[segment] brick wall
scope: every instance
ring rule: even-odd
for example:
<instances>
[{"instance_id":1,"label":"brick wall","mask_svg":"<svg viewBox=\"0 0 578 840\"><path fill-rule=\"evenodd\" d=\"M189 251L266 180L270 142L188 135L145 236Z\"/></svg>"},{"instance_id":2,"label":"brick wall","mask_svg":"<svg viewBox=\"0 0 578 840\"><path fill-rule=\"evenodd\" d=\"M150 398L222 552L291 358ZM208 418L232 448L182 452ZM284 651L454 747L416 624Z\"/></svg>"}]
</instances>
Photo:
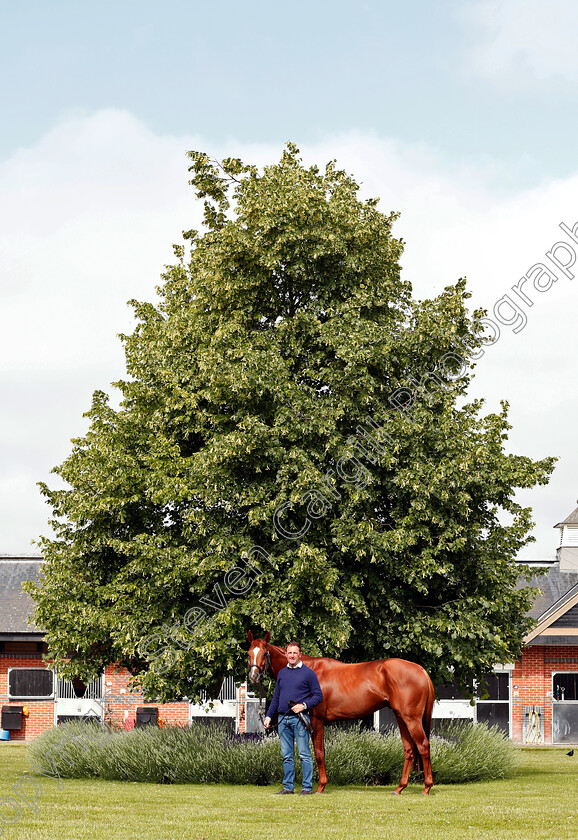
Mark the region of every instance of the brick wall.
<instances>
[{"instance_id":1,"label":"brick wall","mask_svg":"<svg viewBox=\"0 0 578 840\"><path fill-rule=\"evenodd\" d=\"M513 740L522 742L523 732L523 708L529 706L543 708L544 744L552 744L552 674L561 671L578 671L578 646L528 646L523 652L522 657L515 665L512 675L512 706Z\"/></svg>"},{"instance_id":2,"label":"brick wall","mask_svg":"<svg viewBox=\"0 0 578 840\"><path fill-rule=\"evenodd\" d=\"M540 646L528 646L524 651L521 659L515 665L512 675L512 736L515 741L522 742L523 732L523 707L537 707L543 710L542 721L545 745L552 743L552 673L560 671L578 671L578 646ZM124 669L119 671L113 666L107 666L104 679L104 713L106 722L118 726L132 727L136 718L136 709L140 706L157 707L159 720L168 725L186 725L189 720L189 704L183 701L166 704L145 703L140 693L129 690L130 675ZM8 669L16 667L42 667L43 663L40 653L0 653L0 704L26 706L29 711L28 717L22 717L23 724L21 730L10 730L10 740L27 740L35 737L55 724L55 701L25 699L8 700ZM245 687L240 688L239 731L245 732Z\"/></svg>"},{"instance_id":3,"label":"brick wall","mask_svg":"<svg viewBox=\"0 0 578 840\"><path fill-rule=\"evenodd\" d=\"M239 689L239 697L238 720L238 731L240 734L244 734L246 730L246 683L243 683Z\"/></svg>"},{"instance_id":4,"label":"brick wall","mask_svg":"<svg viewBox=\"0 0 578 840\"><path fill-rule=\"evenodd\" d=\"M42 655L38 653L0 653L0 702L2 706L10 705L19 706L26 706L29 712L28 717L22 715L22 726L20 730L10 730L10 740L16 741L21 740L28 740L35 737L54 725L54 702L42 700L8 700L8 672L9 668L26 667L43 667Z\"/></svg>"},{"instance_id":5,"label":"brick wall","mask_svg":"<svg viewBox=\"0 0 578 840\"><path fill-rule=\"evenodd\" d=\"M141 693L129 691L130 674L125 670L117 670L113 665L105 669L103 705L106 723L132 728L136 719L136 708L142 706L158 708L159 721L167 725L187 725L189 720L189 703L181 701L167 704L145 703ZM14 741L31 739L55 725L55 700L36 700L30 699L8 700L8 669L17 667L32 668L43 667L41 653L0 653L0 705L9 705L26 706L29 712L28 717L22 716L22 726L20 730L10 730L10 740Z\"/></svg>"},{"instance_id":6,"label":"brick wall","mask_svg":"<svg viewBox=\"0 0 578 840\"><path fill-rule=\"evenodd\" d=\"M139 691L129 691L130 674L124 669L118 670L113 666L108 666L105 670L104 704L105 718L106 722L115 725L130 728L136 719L136 707L157 707L159 719L166 725L186 725L189 721L189 703L180 701L164 704L145 702L142 695Z\"/></svg>"}]
</instances>

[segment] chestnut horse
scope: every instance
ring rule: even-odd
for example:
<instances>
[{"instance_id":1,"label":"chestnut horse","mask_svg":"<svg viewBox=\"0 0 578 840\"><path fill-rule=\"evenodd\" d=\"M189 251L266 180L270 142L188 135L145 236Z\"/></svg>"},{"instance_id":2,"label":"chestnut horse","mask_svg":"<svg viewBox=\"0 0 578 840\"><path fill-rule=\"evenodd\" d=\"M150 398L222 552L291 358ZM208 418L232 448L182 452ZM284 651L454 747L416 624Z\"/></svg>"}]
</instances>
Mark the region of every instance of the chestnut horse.
<instances>
[{"instance_id":1,"label":"chestnut horse","mask_svg":"<svg viewBox=\"0 0 578 840\"><path fill-rule=\"evenodd\" d=\"M323 693L323 700L310 711L312 736L319 775L318 793L322 793L327 783L324 753L324 723L330 721L355 719L371 714L385 706L390 706L394 712L401 734L405 760L399 785L393 793L400 794L407 785L413 760L422 762L424 774L424 795L428 795L433 783L430 755L429 737L434 696L433 684L426 671L418 664L400 659L391 659L349 664L325 657L313 657L302 655L302 661L316 673ZM270 635L268 631L263 639L255 639L249 630L249 677L252 683L259 683L268 669L275 679L280 670L288 664L285 649L269 643Z\"/></svg>"}]
</instances>

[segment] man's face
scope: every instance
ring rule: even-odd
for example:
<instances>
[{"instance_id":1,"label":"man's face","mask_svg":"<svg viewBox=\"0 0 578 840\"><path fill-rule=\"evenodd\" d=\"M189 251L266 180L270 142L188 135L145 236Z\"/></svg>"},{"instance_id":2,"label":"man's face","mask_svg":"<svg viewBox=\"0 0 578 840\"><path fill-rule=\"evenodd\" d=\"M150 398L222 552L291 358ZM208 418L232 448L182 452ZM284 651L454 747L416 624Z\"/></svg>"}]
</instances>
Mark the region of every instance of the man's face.
<instances>
[{"instance_id":1,"label":"man's face","mask_svg":"<svg viewBox=\"0 0 578 840\"><path fill-rule=\"evenodd\" d=\"M301 659L301 655L300 651L298 647L294 645L290 645L287 649L286 653L289 665L293 667L297 665Z\"/></svg>"}]
</instances>

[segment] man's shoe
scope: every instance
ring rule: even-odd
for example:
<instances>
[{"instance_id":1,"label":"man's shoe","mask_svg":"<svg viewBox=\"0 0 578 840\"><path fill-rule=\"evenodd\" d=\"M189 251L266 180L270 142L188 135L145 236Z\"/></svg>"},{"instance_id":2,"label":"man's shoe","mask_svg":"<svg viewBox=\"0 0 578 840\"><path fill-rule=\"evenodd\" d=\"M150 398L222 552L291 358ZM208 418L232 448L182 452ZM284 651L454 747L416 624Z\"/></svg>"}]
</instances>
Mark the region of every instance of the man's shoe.
<instances>
[{"instance_id":1,"label":"man's shoe","mask_svg":"<svg viewBox=\"0 0 578 840\"><path fill-rule=\"evenodd\" d=\"M303 789L302 791L301 789L300 795L307 795L312 794L312 790Z\"/></svg>"},{"instance_id":2,"label":"man's shoe","mask_svg":"<svg viewBox=\"0 0 578 840\"><path fill-rule=\"evenodd\" d=\"M289 789L282 789L281 791L277 792L276 796L277 795L292 794L294 794L294 791Z\"/></svg>"}]
</instances>

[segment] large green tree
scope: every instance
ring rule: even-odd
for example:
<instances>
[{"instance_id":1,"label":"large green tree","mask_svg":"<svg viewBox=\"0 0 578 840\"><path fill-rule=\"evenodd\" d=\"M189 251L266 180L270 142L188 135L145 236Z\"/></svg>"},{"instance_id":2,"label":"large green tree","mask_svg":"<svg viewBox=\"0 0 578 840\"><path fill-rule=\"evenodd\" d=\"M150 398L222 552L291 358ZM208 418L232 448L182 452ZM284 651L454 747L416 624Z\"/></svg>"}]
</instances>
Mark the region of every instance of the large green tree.
<instances>
[{"instance_id":1,"label":"large green tree","mask_svg":"<svg viewBox=\"0 0 578 840\"><path fill-rule=\"evenodd\" d=\"M476 675L519 655L531 593L518 586L523 570L513 561L531 529L530 511L514 502L515 490L546 482L554 462L506 454L507 412L482 416L480 402L466 400L472 357L483 341L480 312L468 313L466 284L461 280L433 300L416 301L399 268L402 243L391 235L395 214L382 215L375 200L361 200L357 183L332 163L323 170L303 167L297 148L288 143L279 163L260 171L233 158L217 163L202 153L190 153L192 183L205 205L204 232L187 231L158 291L157 304L133 302L138 326L124 339L128 378L114 385L123 393L119 409L112 408L105 393L94 393L89 430L56 471L68 489L42 488L54 511L54 537L43 538L44 581L36 595L36 622L45 628L52 656L61 668L72 653L66 672L88 678L110 661L128 667L152 697L194 696L228 671L245 674L246 633L270 631L274 642L301 637L308 652L354 660L398 656L421 662L437 680Z\"/></svg>"}]
</instances>

